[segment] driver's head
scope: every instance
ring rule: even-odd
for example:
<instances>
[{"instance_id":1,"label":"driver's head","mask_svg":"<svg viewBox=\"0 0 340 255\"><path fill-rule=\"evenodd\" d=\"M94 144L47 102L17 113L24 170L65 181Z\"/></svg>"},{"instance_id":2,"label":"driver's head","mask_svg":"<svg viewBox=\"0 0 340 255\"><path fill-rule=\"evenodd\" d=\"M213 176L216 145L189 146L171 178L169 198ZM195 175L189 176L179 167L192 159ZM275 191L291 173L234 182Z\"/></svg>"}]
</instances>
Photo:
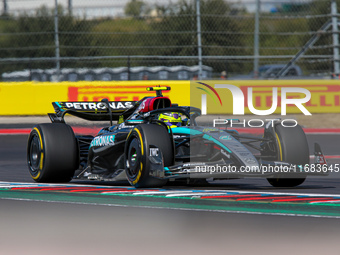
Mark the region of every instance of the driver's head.
<instances>
[{"instance_id":1,"label":"driver's head","mask_svg":"<svg viewBox=\"0 0 340 255\"><path fill-rule=\"evenodd\" d=\"M182 123L181 115L179 113L175 112L170 112L172 113L164 113L160 114L158 119L162 121L171 128L180 127Z\"/></svg>"}]
</instances>

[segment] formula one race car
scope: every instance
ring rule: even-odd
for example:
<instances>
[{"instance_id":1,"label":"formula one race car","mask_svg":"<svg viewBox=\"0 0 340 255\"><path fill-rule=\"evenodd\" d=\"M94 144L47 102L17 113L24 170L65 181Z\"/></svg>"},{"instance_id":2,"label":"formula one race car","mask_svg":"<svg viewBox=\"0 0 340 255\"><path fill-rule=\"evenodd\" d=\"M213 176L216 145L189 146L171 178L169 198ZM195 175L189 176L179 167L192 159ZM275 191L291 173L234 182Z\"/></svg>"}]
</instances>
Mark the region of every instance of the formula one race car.
<instances>
[{"instance_id":1,"label":"formula one race car","mask_svg":"<svg viewBox=\"0 0 340 255\"><path fill-rule=\"evenodd\" d=\"M171 103L170 99L162 95L162 90L170 90L170 87L150 87L146 90L157 92L155 97L146 97L137 102L110 102L106 99L99 102L54 102L55 113L48 114L52 123L35 125L28 137L27 158L30 175L36 182L67 182L73 179L116 181L126 179L135 187L159 187L164 185L168 182L180 179L188 181L196 180L241 178L247 176L258 176L267 178L270 184L276 187L291 187L299 185L304 182L307 173L303 168L309 164L309 151L306 137L302 129L299 125L292 127L283 127L278 119L265 126L263 137L253 137L241 135L236 130L231 130L226 127L221 128L198 126L195 119L201 114L200 109L187 106L180 106ZM105 120L110 121L110 126L102 128L96 136L75 136L71 127L65 123L64 117L67 113L90 121ZM322 153L318 145L316 145L318 163L325 163ZM113 125L114 120L117 124Z\"/></svg>"}]
</instances>

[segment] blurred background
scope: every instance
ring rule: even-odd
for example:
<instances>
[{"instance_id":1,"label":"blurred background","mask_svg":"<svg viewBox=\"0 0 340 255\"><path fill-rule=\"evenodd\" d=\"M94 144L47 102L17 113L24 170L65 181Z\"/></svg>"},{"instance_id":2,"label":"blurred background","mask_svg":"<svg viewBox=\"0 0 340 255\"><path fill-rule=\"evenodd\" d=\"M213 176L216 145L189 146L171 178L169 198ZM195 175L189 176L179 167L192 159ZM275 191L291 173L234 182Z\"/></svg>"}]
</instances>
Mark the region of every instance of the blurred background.
<instances>
[{"instance_id":1,"label":"blurred background","mask_svg":"<svg viewBox=\"0 0 340 255\"><path fill-rule=\"evenodd\" d=\"M39 81L116 80L143 80L236 79L307 78L330 79L339 77L339 57L338 16L340 0L156 0L122 0L118 1L102 0L2 0L2 7L0 19L0 72L2 81L18 81L35 80Z\"/></svg>"}]
</instances>

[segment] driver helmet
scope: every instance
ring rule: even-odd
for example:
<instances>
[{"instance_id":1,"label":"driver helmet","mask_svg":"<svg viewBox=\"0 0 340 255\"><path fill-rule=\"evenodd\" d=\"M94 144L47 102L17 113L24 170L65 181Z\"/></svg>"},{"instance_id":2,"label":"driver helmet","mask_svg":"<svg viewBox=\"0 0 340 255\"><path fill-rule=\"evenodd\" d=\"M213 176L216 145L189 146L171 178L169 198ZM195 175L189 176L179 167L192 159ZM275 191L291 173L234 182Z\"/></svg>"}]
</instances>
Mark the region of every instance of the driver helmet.
<instances>
[{"instance_id":1,"label":"driver helmet","mask_svg":"<svg viewBox=\"0 0 340 255\"><path fill-rule=\"evenodd\" d=\"M172 113L163 113L159 115L158 120L162 121L168 126L171 128L173 128L180 127L182 123L181 115L179 113L175 112L170 112Z\"/></svg>"}]
</instances>

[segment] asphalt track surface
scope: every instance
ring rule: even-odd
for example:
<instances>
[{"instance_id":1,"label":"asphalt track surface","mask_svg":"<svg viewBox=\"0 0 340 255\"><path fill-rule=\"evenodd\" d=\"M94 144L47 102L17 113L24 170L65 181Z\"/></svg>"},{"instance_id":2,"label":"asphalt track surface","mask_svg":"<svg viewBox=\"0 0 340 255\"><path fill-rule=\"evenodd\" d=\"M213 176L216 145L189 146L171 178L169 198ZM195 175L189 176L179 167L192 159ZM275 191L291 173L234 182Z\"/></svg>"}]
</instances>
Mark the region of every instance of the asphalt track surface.
<instances>
[{"instance_id":1,"label":"asphalt track surface","mask_svg":"<svg viewBox=\"0 0 340 255\"><path fill-rule=\"evenodd\" d=\"M203 201L198 199L166 200L170 198L150 196L110 196L115 201L109 203L95 191L79 192L71 197L67 192L44 191L36 187L32 190L0 189L0 248L0 254L75 254L114 253L122 252L126 254L160 254L188 253L204 254L221 252L226 253L251 254L338 254L340 246L338 241L340 232L340 207L320 204L317 213L310 211L311 204L290 203L257 203L247 204L246 209L242 208L242 203L234 210L230 207L224 207L225 203L234 203L234 201L209 200ZM326 178L308 178L306 182L297 188L277 189L271 187L265 179L253 178L213 182L209 186L199 187L171 186L165 189L165 192L219 191L224 192L235 191L240 196L262 193L279 194L306 194L322 196L332 195L334 202L340 194L340 173ZM0 182L15 184L21 183L25 186L35 185L28 173L26 163L26 149L27 135L0 135ZM308 141L311 147L315 141L319 142L325 155L336 156L340 155L339 134L308 135ZM70 184L78 187L98 189L126 189L131 188L123 184L71 182ZM340 159L336 157L328 157L328 163L339 163ZM265 206L267 211L260 209ZM268 211L268 204L272 205Z\"/></svg>"},{"instance_id":2,"label":"asphalt track surface","mask_svg":"<svg viewBox=\"0 0 340 255\"><path fill-rule=\"evenodd\" d=\"M209 187L228 189L234 189L254 191L265 191L286 192L290 192L332 194L336 194L340 195L340 173L333 173L327 177L313 177L309 178L301 185L295 188L289 188L281 189L273 188L265 179L259 178L251 178L222 181L214 181ZM0 135L0 181L17 182L33 182L28 172L27 168L26 157L27 135ZM321 135L315 134L313 135L307 135L308 141L310 148L310 152L313 152L313 145L316 141L320 144L324 154L327 158L327 162L330 164L340 163L340 134ZM102 183L106 185L108 183Z\"/></svg>"}]
</instances>

